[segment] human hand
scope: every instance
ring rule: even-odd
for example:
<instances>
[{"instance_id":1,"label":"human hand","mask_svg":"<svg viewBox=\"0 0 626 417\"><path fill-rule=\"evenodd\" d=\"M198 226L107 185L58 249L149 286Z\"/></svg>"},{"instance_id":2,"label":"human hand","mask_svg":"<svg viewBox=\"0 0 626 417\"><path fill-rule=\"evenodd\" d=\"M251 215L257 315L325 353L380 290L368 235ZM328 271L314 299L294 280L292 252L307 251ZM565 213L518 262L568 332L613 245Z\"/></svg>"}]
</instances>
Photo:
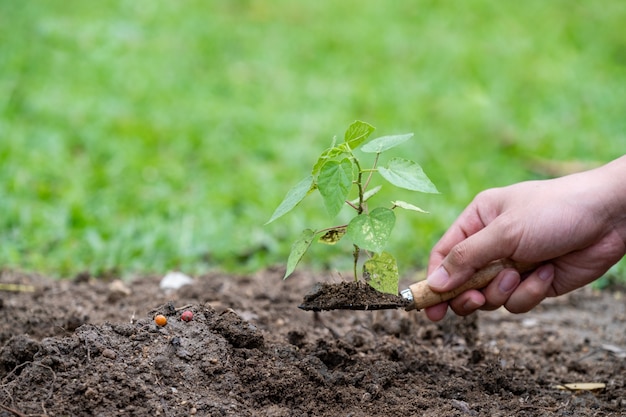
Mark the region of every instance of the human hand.
<instances>
[{"instance_id":1,"label":"human hand","mask_svg":"<svg viewBox=\"0 0 626 417\"><path fill-rule=\"evenodd\" d=\"M626 254L626 187L623 180L626 176L626 157L598 169L551 180L525 182L502 188L490 189L479 194L457 219L434 247L430 255L428 283L434 291L448 291L461 285L477 270L494 260L506 258L523 263L543 263L536 270L523 278L515 269L504 269L485 289L466 291L452 300L426 309L427 316L434 322L443 318L449 305L457 315L467 315L478 309L491 310L503 306L515 314L529 311L545 298L563 294L585 285L600 277Z\"/></svg>"}]
</instances>

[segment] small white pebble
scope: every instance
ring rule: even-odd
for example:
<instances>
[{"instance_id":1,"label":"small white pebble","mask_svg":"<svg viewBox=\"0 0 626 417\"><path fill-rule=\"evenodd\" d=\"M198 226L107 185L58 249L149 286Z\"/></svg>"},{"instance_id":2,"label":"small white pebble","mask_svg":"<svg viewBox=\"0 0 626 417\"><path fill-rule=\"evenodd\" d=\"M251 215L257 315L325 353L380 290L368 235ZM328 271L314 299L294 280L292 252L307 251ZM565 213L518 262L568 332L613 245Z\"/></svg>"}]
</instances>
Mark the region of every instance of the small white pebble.
<instances>
[{"instance_id":1,"label":"small white pebble","mask_svg":"<svg viewBox=\"0 0 626 417\"><path fill-rule=\"evenodd\" d=\"M193 279L185 274L180 272L169 272L162 278L159 285L161 289L167 291L171 291L176 290L186 285L193 283Z\"/></svg>"}]
</instances>

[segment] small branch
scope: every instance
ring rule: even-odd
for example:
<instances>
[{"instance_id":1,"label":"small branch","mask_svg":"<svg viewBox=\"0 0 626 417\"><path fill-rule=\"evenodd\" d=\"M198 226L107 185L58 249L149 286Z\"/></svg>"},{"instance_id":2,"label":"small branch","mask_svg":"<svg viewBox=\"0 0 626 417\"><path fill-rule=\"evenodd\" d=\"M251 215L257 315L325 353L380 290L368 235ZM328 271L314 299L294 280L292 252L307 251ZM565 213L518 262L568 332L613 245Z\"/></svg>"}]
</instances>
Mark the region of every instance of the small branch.
<instances>
[{"instance_id":1,"label":"small branch","mask_svg":"<svg viewBox=\"0 0 626 417\"><path fill-rule=\"evenodd\" d=\"M0 408L4 409L6 411L15 415L15 416L22 417L27 417L27 415L20 412L16 410L4 405L0 403Z\"/></svg>"},{"instance_id":2,"label":"small branch","mask_svg":"<svg viewBox=\"0 0 626 417\"><path fill-rule=\"evenodd\" d=\"M349 201L347 200L344 202L349 206L356 210L357 211L360 209L355 205Z\"/></svg>"},{"instance_id":3,"label":"small branch","mask_svg":"<svg viewBox=\"0 0 626 417\"><path fill-rule=\"evenodd\" d=\"M366 171L370 172L369 173L368 177L365 184L364 189L367 189L372 178L373 174L373 173L377 171L376 167L380 156L380 153L376 153L376 155L375 160L371 169Z\"/></svg>"}]
</instances>

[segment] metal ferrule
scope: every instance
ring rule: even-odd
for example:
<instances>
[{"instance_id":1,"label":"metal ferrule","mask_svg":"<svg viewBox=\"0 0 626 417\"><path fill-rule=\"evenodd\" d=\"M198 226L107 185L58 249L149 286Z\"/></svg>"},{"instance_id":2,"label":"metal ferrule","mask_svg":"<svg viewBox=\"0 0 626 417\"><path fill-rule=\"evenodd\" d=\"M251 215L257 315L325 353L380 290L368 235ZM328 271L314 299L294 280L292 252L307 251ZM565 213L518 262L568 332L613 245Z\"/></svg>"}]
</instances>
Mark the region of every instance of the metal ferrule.
<instances>
[{"instance_id":1,"label":"metal ferrule","mask_svg":"<svg viewBox=\"0 0 626 417\"><path fill-rule=\"evenodd\" d=\"M400 294L402 298L409 302L408 306L404 309L408 311L415 309L414 298L413 294L410 288L408 288L401 291Z\"/></svg>"}]
</instances>

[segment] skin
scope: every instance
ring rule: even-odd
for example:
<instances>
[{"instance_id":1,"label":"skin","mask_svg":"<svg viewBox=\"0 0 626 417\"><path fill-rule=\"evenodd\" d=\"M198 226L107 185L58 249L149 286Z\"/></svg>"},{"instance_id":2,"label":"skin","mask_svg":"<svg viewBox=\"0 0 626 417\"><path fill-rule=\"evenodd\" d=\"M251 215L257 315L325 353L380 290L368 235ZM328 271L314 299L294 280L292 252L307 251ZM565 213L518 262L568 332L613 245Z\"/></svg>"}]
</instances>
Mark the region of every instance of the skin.
<instances>
[{"instance_id":1,"label":"skin","mask_svg":"<svg viewBox=\"0 0 626 417\"><path fill-rule=\"evenodd\" d=\"M549 180L524 182L501 188L490 189L479 193L432 249L428 269L428 284L435 291L448 291L461 285L477 270L494 260L506 258L525 263L542 263L540 267L523 277L514 269L505 269L483 290L469 290L449 301L426 309L426 315L433 321L442 320L449 306L457 315L465 316L479 309L493 310L503 306L512 313L523 313L529 311L547 297L555 297L581 287L599 278L626 254L626 155L596 169Z\"/></svg>"}]
</instances>

